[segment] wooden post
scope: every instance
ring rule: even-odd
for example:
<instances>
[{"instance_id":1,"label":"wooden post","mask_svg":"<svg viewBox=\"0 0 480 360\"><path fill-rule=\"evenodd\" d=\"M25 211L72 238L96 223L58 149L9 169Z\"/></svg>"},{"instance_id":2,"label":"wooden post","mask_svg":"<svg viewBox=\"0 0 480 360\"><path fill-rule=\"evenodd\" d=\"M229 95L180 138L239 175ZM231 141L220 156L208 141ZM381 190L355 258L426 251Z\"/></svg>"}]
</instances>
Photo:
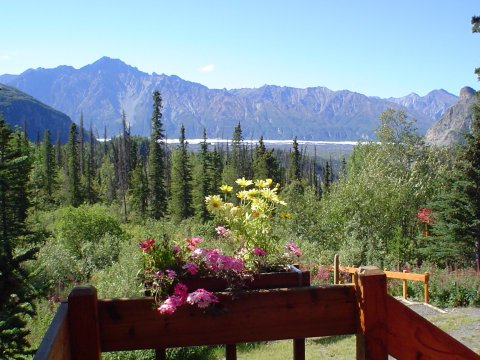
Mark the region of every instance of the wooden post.
<instances>
[{"instance_id":1,"label":"wooden post","mask_svg":"<svg viewBox=\"0 0 480 360\"><path fill-rule=\"evenodd\" d=\"M387 318L387 308L386 299L387 295L386 284L386 276L383 271L375 267L366 266L359 268L355 275L355 285L357 302L358 318L358 327L356 337L356 346L357 360L365 360L369 359L384 360L388 359L387 334L388 329Z\"/></svg>"},{"instance_id":2,"label":"wooden post","mask_svg":"<svg viewBox=\"0 0 480 360\"><path fill-rule=\"evenodd\" d=\"M305 360L305 339L294 339L293 342L293 359L296 360Z\"/></svg>"},{"instance_id":3,"label":"wooden post","mask_svg":"<svg viewBox=\"0 0 480 360\"><path fill-rule=\"evenodd\" d=\"M235 360L237 359L236 344L226 344L226 360Z\"/></svg>"},{"instance_id":4,"label":"wooden post","mask_svg":"<svg viewBox=\"0 0 480 360\"><path fill-rule=\"evenodd\" d=\"M166 349L155 349L155 360L167 360Z\"/></svg>"},{"instance_id":5,"label":"wooden post","mask_svg":"<svg viewBox=\"0 0 480 360\"><path fill-rule=\"evenodd\" d=\"M335 254L334 259L334 284L339 284L339 255L337 254Z\"/></svg>"},{"instance_id":6,"label":"wooden post","mask_svg":"<svg viewBox=\"0 0 480 360\"><path fill-rule=\"evenodd\" d=\"M402 279L403 291L403 299L405 299L406 301L408 294L407 281L406 279ZM408 271L404 270L403 269L403 273L405 273Z\"/></svg>"},{"instance_id":7,"label":"wooden post","mask_svg":"<svg viewBox=\"0 0 480 360\"><path fill-rule=\"evenodd\" d=\"M101 356L100 337L97 304L97 290L92 286L77 286L71 292L68 298L68 318L70 334L71 349L72 359L95 359L99 360Z\"/></svg>"},{"instance_id":8,"label":"wooden post","mask_svg":"<svg viewBox=\"0 0 480 360\"><path fill-rule=\"evenodd\" d=\"M429 302L429 273L427 272L425 272L424 293L424 301L427 305Z\"/></svg>"}]
</instances>

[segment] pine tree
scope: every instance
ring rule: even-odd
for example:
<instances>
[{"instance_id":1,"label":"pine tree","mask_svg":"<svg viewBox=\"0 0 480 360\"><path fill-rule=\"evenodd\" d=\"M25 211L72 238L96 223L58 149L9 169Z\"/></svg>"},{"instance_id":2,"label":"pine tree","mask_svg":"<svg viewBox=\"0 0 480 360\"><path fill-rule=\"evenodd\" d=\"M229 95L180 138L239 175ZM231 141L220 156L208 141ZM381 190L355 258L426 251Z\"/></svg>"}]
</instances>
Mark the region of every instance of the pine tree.
<instances>
[{"instance_id":1,"label":"pine tree","mask_svg":"<svg viewBox=\"0 0 480 360\"><path fill-rule=\"evenodd\" d=\"M301 179L301 155L298 146L297 137L293 138L292 151L290 154L289 175L289 182L296 181L300 181Z\"/></svg>"},{"instance_id":2,"label":"pine tree","mask_svg":"<svg viewBox=\"0 0 480 360\"><path fill-rule=\"evenodd\" d=\"M89 144L88 155L86 165L86 184L85 193L86 199L91 205L97 201L97 197L94 186L94 182L96 177L96 170L95 147L95 139L93 133L92 127L92 123L90 121L89 138Z\"/></svg>"},{"instance_id":3,"label":"pine tree","mask_svg":"<svg viewBox=\"0 0 480 360\"><path fill-rule=\"evenodd\" d=\"M80 181L80 169L78 149L78 133L76 124L72 123L69 134L69 138L67 144L67 163L66 186L66 200L67 204L75 207L79 206L82 202L81 188Z\"/></svg>"},{"instance_id":4,"label":"pine tree","mask_svg":"<svg viewBox=\"0 0 480 360\"><path fill-rule=\"evenodd\" d=\"M170 212L173 219L178 222L193 216L192 191L192 174L187 147L187 143L185 140L185 129L182 124L180 131L179 146L173 153L171 171L171 189Z\"/></svg>"},{"instance_id":5,"label":"pine tree","mask_svg":"<svg viewBox=\"0 0 480 360\"><path fill-rule=\"evenodd\" d=\"M18 254L16 243L27 234L25 222L29 205L27 189L30 168L29 149L25 147L24 137L19 133L15 134L0 116L0 353L3 358L21 358L28 353L28 343L26 339L28 332L25 328L25 315L33 315L32 294L27 279L27 275L20 265L25 261L32 258L35 249Z\"/></svg>"},{"instance_id":6,"label":"pine tree","mask_svg":"<svg viewBox=\"0 0 480 360\"><path fill-rule=\"evenodd\" d=\"M328 161L326 161L326 163L323 175L323 189L326 194L329 191L331 183L331 176L332 178L331 171L331 167Z\"/></svg>"},{"instance_id":7,"label":"pine tree","mask_svg":"<svg viewBox=\"0 0 480 360\"><path fill-rule=\"evenodd\" d=\"M150 192L149 201L149 212L151 217L155 219L160 219L164 217L167 209L167 194L165 184L165 162L164 139L165 138L161 119L162 117L162 99L159 91L153 91L153 109L151 123L152 128L150 142L148 160L148 180Z\"/></svg>"},{"instance_id":8,"label":"pine tree","mask_svg":"<svg viewBox=\"0 0 480 360\"><path fill-rule=\"evenodd\" d=\"M134 209L139 213L142 219L147 215L148 205L148 195L149 197L148 185L146 169L144 162L142 158L140 158L132 172L131 187L129 191L132 207Z\"/></svg>"},{"instance_id":9,"label":"pine tree","mask_svg":"<svg viewBox=\"0 0 480 360\"><path fill-rule=\"evenodd\" d=\"M48 201L52 201L53 190L55 185L56 172L55 157L54 149L53 145L51 141L50 131L47 129L44 134L43 149L43 156L45 175L45 190L47 197Z\"/></svg>"},{"instance_id":10,"label":"pine tree","mask_svg":"<svg viewBox=\"0 0 480 360\"><path fill-rule=\"evenodd\" d=\"M84 125L83 110L81 113L79 125L79 168L80 174L81 176L85 175L85 155L84 148L85 150L84 141L85 143L84 136Z\"/></svg>"},{"instance_id":11,"label":"pine tree","mask_svg":"<svg viewBox=\"0 0 480 360\"><path fill-rule=\"evenodd\" d=\"M213 192L211 185L212 181L211 177L212 167L212 154L209 152L206 131L205 127L203 130L203 140L200 145L199 160L199 164L196 178L195 197L195 204L197 204L197 210L198 215L203 222L207 221L210 217L209 211L207 209L205 201L205 197L209 195Z\"/></svg>"}]
</instances>

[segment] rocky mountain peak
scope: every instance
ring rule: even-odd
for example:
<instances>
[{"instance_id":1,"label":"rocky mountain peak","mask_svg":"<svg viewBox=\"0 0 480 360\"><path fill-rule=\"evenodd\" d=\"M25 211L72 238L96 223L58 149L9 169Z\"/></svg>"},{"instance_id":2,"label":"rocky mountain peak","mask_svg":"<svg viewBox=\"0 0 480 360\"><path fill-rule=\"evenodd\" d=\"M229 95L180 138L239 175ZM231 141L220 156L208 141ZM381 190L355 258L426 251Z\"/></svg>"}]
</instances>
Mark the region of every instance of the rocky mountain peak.
<instances>
[{"instance_id":1,"label":"rocky mountain peak","mask_svg":"<svg viewBox=\"0 0 480 360\"><path fill-rule=\"evenodd\" d=\"M469 98L475 95L476 93L476 91L470 87L466 86L467 87L463 87L460 91L460 98L462 99Z\"/></svg>"}]
</instances>

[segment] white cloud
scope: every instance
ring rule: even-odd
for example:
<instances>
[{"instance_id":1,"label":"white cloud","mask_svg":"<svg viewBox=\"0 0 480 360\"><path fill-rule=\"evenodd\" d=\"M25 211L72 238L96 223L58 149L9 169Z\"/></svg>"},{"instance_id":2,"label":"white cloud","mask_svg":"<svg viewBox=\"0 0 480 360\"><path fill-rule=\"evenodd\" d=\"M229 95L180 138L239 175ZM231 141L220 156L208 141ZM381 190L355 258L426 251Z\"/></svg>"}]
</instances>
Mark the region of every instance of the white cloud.
<instances>
[{"instance_id":1,"label":"white cloud","mask_svg":"<svg viewBox=\"0 0 480 360\"><path fill-rule=\"evenodd\" d=\"M12 58L12 56L8 54L0 54L0 60L8 60Z\"/></svg>"},{"instance_id":2,"label":"white cloud","mask_svg":"<svg viewBox=\"0 0 480 360\"><path fill-rule=\"evenodd\" d=\"M200 68L199 67L199 71L203 73L209 73L213 72L215 67L214 64L209 64L204 66Z\"/></svg>"}]
</instances>

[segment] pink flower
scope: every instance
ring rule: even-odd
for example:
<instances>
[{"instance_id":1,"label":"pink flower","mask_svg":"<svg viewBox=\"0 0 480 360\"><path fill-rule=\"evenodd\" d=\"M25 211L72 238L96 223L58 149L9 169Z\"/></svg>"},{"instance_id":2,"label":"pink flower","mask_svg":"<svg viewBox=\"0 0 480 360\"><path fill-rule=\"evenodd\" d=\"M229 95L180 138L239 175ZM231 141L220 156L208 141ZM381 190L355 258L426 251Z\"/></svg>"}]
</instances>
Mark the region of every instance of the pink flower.
<instances>
[{"instance_id":1,"label":"pink flower","mask_svg":"<svg viewBox=\"0 0 480 360\"><path fill-rule=\"evenodd\" d=\"M153 247L155 243L155 240L153 239L147 239L139 244L139 245L143 252L147 253L153 250Z\"/></svg>"},{"instance_id":2,"label":"pink flower","mask_svg":"<svg viewBox=\"0 0 480 360\"><path fill-rule=\"evenodd\" d=\"M254 255L256 256L263 257L261 256L266 256L266 251L259 247L255 246L254 251Z\"/></svg>"},{"instance_id":3,"label":"pink flower","mask_svg":"<svg viewBox=\"0 0 480 360\"><path fill-rule=\"evenodd\" d=\"M423 208L418 211L417 217L418 221L424 223L428 223L432 222L431 215L432 214L432 210L429 208Z\"/></svg>"},{"instance_id":4,"label":"pink flower","mask_svg":"<svg viewBox=\"0 0 480 360\"><path fill-rule=\"evenodd\" d=\"M302 253L300 249L298 248L296 244L292 242L288 242L285 246L288 250L298 257L302 255Z\"/></svg>"},{"instance_id":5,"label":"pink flower","mask_svg":"<svg viewBox=\"0 0 480 360\"><path fill-rule=\"evenodd\" d=\"M218 235L224 236L228 235L229 231L229 230L222 226L219 226L215 228L215 230Z\"/></svg>"},{"instance_id":6,"label":"pink flower","mask_svg":"<svg viewBox=\"0 0 480 360\"><path fill-rule=\"evenodd\" d=\"M182 283L177 283L174 289L174 296L178 299L176 299L178 304L181 305L183 305L186 301L187 297L188 289L186 285Z\"/></svg>"},{"instance_id":7,"label":"pink flower","mask_svg":"<svg viewBox=\"0 0 480 360\"><path fill-rule=\"evenodd\" d=\"M172 301L171 297L167 298L157 309L161 314L167 314L169 315L174 313L177 307L174 301Z\"/></svg>"},{"instance_id":8,"label":"pink flower","mask_svg":"<svg viewBox=\"0 0 480 360\"><path fill-rule=\"evenodd\" d=\"M189 294L188 294L186 302L192 305L196 304L199 308L205 308L209 306L210 304L219 302L219 300L213 293L209 292L204 289L197 289L196 291Z\"/></svg>"},{"instance_id":9,"label":"pink flower","mask_svg":"<svg viewBox=\"0 0 480 360\"><path fill-rule=\"evenodd\" d=\"M186 263L182 268L186 270L192 275L194 275L198 273L198 266L194 263Z\"/></svg>"},{"instance_id":10,"label":"pink flower","mask_svg":"<svg viewBox=\"0 0 480 360\"><path fill-rule=\"evenodd\" d=\"M196 248L197 244L198 244L203 241L203 239L199 237L193 237L191 238L186 240L189 245L187 247L188 250L192 251Z\"/></svg>"},{"instance_id":11,"label":"pink flower","mask_svg":"<svg viewBox=\"0 0 480 360\"><path fill-rule=\"evenodd\" d=\"M166 271L167 275L167 277L171 279L175 278L177 274L176 273L174 270L167 269Z\"/></svg>"},{"instance_id":12,"label":"pink flower","mask_svg":"<svg viewBox=\"0 0 480 360\"><path fill-rule=\"evenodd\" d=\"M172 250L177 254L181 252L181 247L177 245L176 245L172 247Z\"/></svg>"}]
</instances>

